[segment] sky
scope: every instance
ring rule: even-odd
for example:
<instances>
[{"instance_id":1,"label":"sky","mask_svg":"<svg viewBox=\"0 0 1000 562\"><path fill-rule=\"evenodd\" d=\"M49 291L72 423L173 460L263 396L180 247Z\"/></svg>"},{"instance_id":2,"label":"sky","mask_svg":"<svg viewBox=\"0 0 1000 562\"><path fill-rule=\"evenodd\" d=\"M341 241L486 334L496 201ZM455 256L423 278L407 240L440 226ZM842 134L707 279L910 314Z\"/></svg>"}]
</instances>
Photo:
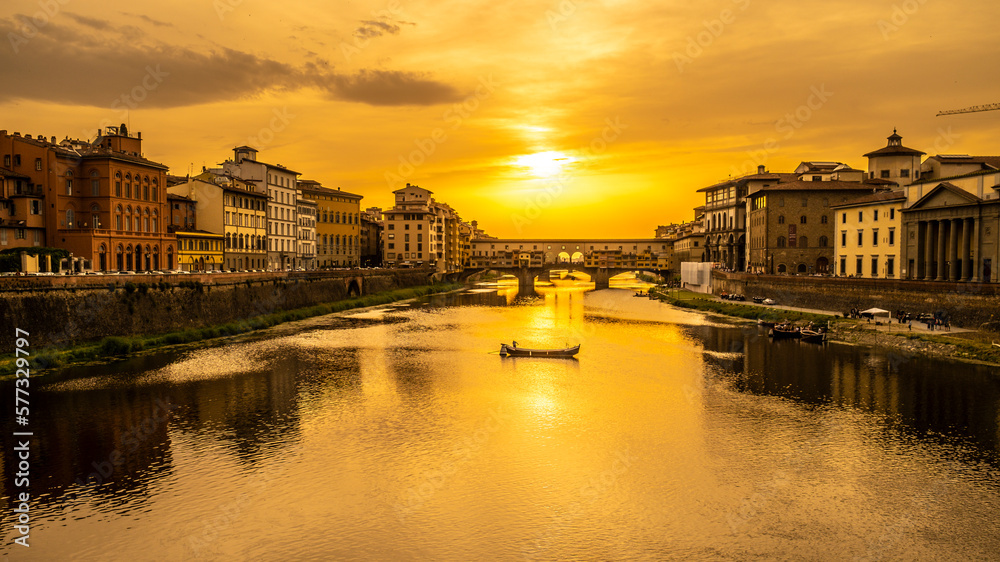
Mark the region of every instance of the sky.
<instances>
[{"instance_id":1,"label":"sky","mask_svg":"<svg viewBox=\"0 0 1000 562\"><path fill-rule=\"evenodd\" d=\"M492 235L503 237L653 237L655 226L691 220L704 197L695 190L754 170L790 171L803 160L839 161L867 170L864 153L883 147L895 127L906 145L932 154L1000 155L1000 111L936 117L938 111L1000 102L1000 43L994 35L1000 4L980 0L816 1L711 0L706 2L434 0L315 1L213 0L151 3L113 0L6 0L0 18L0 130L93 140L99 128L124 122L142 134L144 155L181 175L223 162L240 145L256 146L259 161L281 164L325 185L364 195L363 206L391 207L393 191L409 182L425 188Z\"/></svg>"}]
</instances>

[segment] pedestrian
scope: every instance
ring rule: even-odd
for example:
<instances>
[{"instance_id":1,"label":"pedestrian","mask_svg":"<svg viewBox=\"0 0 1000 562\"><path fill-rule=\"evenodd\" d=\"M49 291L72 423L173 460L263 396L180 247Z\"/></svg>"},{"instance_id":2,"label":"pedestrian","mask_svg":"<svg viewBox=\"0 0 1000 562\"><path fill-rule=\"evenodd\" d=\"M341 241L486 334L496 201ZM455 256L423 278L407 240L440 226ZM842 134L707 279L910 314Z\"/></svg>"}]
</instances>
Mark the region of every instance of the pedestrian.
<instances>
[{"instance_id":1,"label":"pedestrian","mask_svg":"<svg viewBox=\"0 0 1000 562\"><path fill-rule=\"evenodd\" d=\"M910 321L908 325L908 330L912 332L912 321Z\"/></svg>"}]
</instances>

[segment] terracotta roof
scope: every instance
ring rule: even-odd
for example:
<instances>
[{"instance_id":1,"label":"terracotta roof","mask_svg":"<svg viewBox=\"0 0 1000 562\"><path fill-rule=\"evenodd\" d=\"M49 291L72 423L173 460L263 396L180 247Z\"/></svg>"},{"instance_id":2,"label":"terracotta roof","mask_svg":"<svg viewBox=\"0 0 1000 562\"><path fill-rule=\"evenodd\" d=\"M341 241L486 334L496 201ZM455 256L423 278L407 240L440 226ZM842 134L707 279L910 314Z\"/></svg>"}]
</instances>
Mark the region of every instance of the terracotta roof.
<instances>
[{"instance_id":1,"label":"terracotta roof","mask_svg":"<svg viewBox=\"0 0 1000 562\"><path fill-rule=\"evenodd\" d=\"M1000 156L980 156L958 155L939 155L929 157L937 160L942 163L978 164L996 169L1000 169Z\"/></svg>"},{"instance_id":2,"label":"terracotta roof","mask_svg":"<svg viewBox=\"0 0 1000 562\"><path fill-rule=\"evenodd\" d=\"M313 185L311 180L307 180L309 185L299 185L300 189L304 192L316 193L326 195L335 195L361 199L364 196L336 189L329 188L318 185Z\"/></svg>"},{"instance_id":3,"label":"terracotta roof","mask_svg":"<svg viewBox=\"0 0 1000 562\"><path fill-rule=\"evenodd\" d=\"M826 191L849 190L870 190L871 186L861 182L852 182L836 180L826 181L810 181L797 180L781 182L761 188L760 191Z\"/></svg>"},{"instance_id":4,"label":"terracotta roof","mask_svg":"<svg viewBox=\"0 0 1000 562\"><path fill-rule=\"evenodd\" d=\"M892 201L899 200L905 200L906 196L904 192L900 191L881 191L856 198L837 205L831 205L831 208L835 208Z\"/></svg>"},{"instance_id":5,"label":"terracotta roof","mask_svg":"<svg viewBox=\"0 0 1000 562\"><path fill-rule=\"evenodd\" d=\"M0 176L21 179L25 179L29 180L32 179L28 176L11 171L4 168L0 168Z\"/></svg>"},{"instance_id":6,"label":"terracotta roof","mask_svg":"<svg viewBox=\"0 0 1000 562\"><path fill-rule=\"evenodd\" d=\"M889 186L898 187L898 182L886 179L880 178L864 178L863 183L870 185Z\"/></svg>"},{"instance_id":7,"label":"terracotta roof","mask_svg":"<svg viewBox=\"0 0 1000 562\"><path fill-rule=\"evenodd\" d=\"M952 176L948 176L940 178L930 178L918 180L911 183L911 185L920 184L929 184L952 179L958 179L977 176L994 174L998 173L998 170L992 169L982 169L966 173Z\"/></svg>"},{"instance_id":8,"label":"terracotta roof","mask_svg":"<svg viewBox=\"0 0 1000 562\"><path fill-rule=\"evenodd\" d=\"M887 146L877 150L864 154L863 157L881 156L902 155L922 155L926 154L925 152L903 146Z\"/></svg>"}]
</instances>

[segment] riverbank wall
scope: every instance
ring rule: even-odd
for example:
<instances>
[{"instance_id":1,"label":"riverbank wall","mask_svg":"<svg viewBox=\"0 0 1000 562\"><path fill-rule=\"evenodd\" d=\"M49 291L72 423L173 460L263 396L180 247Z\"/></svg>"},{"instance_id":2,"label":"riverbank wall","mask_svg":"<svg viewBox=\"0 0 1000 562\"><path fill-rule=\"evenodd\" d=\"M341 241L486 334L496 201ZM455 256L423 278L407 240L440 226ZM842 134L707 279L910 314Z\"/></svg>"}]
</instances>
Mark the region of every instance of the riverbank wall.
<instances>
[{"instance_id":1,"label":"riverbank wall","mask_svg":"<svg viewBox=\"0 0 1000 562\"><path fill-rule=\"evenodd\" d=\"M0 334L0 349L13 350L15 341L15 327L26 331L32 348L69 345L114 336L153 335L194 328L224 324L267 314L341 300L350 297L428 284L432 271L421 269L396 270L351 270L324 272L289 272L170 275L57 276L36 278L11 277L0 279L0 318L4 319L5 328Z\"/></svg>"},{"instance_id":2,"label":"riverbank wall","mask_svg":"<svg viewBox=\"0 0 1000 562\"><path fill-rule=\"evenodd\" d=\"M757 275L716 271L712 272L712 293L742 294L748 298L761 296L772 299L780 305L835 311L842 315L854 308L861 310L875 307L890 311L904 310L911 313L941 313L955 325L968 328L978 328L984 324L1000 321L1000 283L962 283L852 278L795 276Z\"/></svg>"}]
</instances>

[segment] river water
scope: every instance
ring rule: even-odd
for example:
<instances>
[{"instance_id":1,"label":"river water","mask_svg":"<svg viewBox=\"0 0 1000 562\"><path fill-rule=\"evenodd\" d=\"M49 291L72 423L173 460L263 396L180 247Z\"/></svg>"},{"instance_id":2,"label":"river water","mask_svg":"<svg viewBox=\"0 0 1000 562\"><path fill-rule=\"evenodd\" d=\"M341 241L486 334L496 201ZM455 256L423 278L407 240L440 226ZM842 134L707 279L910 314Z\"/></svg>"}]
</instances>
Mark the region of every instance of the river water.
<instances>
[{"instance_id":1,"label":"river water","mask_svg":"<svg viewBox=\"0 0 1000 562\"><path fill-rule=\"evenodd\" d=\"M622 290L585 291L569 287L540 289L538 299L515 299L513 289L492 289L298 322L216 346L142 356L116 365L72 369L37 380L32 390L31 548L13 545L14 441L3 434L3 553L16 559L167 560L205 559L470 560L566 559L677 560L813 559L996 560L1000 551L1000 381L995 368L938 361L833 344L771 343L758 328L672 308ZM515 339L524 347L583 346L575 360L498 357L499 343Z\"/></svg>"}]
</instances>

